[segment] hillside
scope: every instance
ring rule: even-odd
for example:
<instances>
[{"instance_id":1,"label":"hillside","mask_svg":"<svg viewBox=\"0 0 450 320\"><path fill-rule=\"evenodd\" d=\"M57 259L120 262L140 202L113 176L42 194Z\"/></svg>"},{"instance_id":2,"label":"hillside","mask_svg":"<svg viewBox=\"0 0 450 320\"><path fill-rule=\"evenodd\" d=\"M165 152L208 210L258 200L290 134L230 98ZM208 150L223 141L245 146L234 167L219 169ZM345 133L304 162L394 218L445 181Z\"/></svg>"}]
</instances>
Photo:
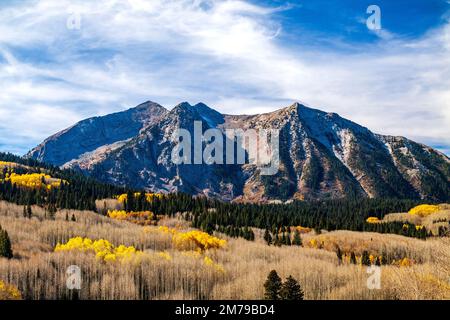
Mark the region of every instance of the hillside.
<instances>
[{"instance_id":1,"label":"hillside","mask_svg":"<svg viewBox=\"0 0 450 320\"><path fill-rule=\"evenodd\" d=\"M185 218L194 226L209 232L230 227L229 232L237 232L238 236L244 236L243 231L247 227L268 228L274 229L290 225L303 225L311 228L331 230L345 229L358 231L373 230L375 226L366 223L366 219L369 215L381 218L387 213L406 211L423 202L416 200L354 198L316 202L294 201L287 204L275 204L229 203L205 197L197 197L182 193L154 194L143 191L124 188L102 183L68 169L62 169L41 163L32 159L21 158L13 155L0 153L0 200L4 200L28 207L35 205L44 208L51 216L59 209L98 210L100 201L100 214L106 215L106 206L121 199L120 205L128 212L152 211L160 215L171 216L181 212L190 212ZM401 225L393 223L378 232L402 233ZM420 236L420 234L409 234L409 236ZM110 199L103 203L101 199Z\"/></svg>"},{"instance_id":2,"label":"hillside","mask_svg":"<svg viewBox=\"0 0 450 320\"><path fill-rule=\"evenodd\" d=\"M283 279L290 275L297 279L305 293L305 299L449 299L450 285L447 281L450 274L449 238L433 238L426 241L394 235L365 232L335 231L318 235L312 231L301 233L302 246L268 246L263 238L263 230L255 229L255 241L249 241L216 233L214 238L221 243L217 246L202 251L185 236L188 232L196 232L179 216L158 220L158 226L143 226L102 216L89 211L59 210L52 221L47 218L44 210L38 207L32 207L33 215L31 219L22 217L22 207L0 201L0 224L10 235L14 258L9 260L0 257L0 280L18 289L23 299L71 299L75 297L85 299L262 299L264 295L264 283L270 270L276 270ZM360 264L365 251L372 257L383 257L381 290L368 290L366 268ZM66 269L71 265L78 265L83 273L82 290L68 290L66 286ZM122 244L121 255L117 252L107 255L92 248L93 241L100 239L103 247L109 242L117 248ZM338 245L342 253L341 261L335 251ZM355 263L350 262L352 252L356 258Z\"/></svg>"},{"instance_id":3,"label":"hillside","mask_svg":"<svg viewBox=\"0 0 450 320\"><path fill-rule=\"evenodd\" d=\"M126 189L108 184L101 183L94 179L85 176L71 170L63 169L42 163L32 159L26 159L10 154L0 153L0 200L4 200L18 204L25 205L35 205L44 206L48 209L55 210L59 208L77 209L84 210L95 210L95 200L99 198L106 198L128 191Z\"/></svg>"},{"instance_id":4,"label":"hillside","mask_svg":"<svg viewBox=\"0 0 450 320\"><path fill-rule=\"evenodd\" d=\"M295 199L304 200L319 200L351 197L424 199L435 201L447 201L450 197L450 161L447 156L431 148L402 137L385 136L373 133L368 129L332 113L328 113L296 103L291 106L266 114L248 116L244 115L223 115L202 103L192 106L184 102L169 111L154 103L148 102L133 109L117 114L85 120L51 137L29 152L27 157L40 160L54 165L73 169L108 183L156 192L182 192L205 195L224 200L249 201L254 202ZM193 121L202 121L203 129L216 128L223 130L236 128L245 130L267 128L280 129L280 171L274 176L263 176L255 165L206 165L175 165L171 160L171 152L174 146L171 136L175 129L184 128L193 134Z\"/></svg>"},{"instance_id":5,"label":"hillside","mask_svg":"<svg viewBox=\"0 0 450 320\"><path fill-rule=\"evenodd\" d=\"M450 204L423 204L419 201L391 199L346 199L315 202L294 201L288 204L271 204L233 203L183 194L164 194L124 189L101 183L74 172L46 165L31 159L23 159L12 155L0 154L0 299L152 299L156 300L179 299L263 299L264 283L270 270L275 269L283 279L292 275L301 286L307 299L448 299L450 266ZM368 289L366 267L378 264L382 269L382 287L378 290ZM83 271L81 290L69 289L66 285L68 267L76 265Z\"/></svg>"}]
</instances>

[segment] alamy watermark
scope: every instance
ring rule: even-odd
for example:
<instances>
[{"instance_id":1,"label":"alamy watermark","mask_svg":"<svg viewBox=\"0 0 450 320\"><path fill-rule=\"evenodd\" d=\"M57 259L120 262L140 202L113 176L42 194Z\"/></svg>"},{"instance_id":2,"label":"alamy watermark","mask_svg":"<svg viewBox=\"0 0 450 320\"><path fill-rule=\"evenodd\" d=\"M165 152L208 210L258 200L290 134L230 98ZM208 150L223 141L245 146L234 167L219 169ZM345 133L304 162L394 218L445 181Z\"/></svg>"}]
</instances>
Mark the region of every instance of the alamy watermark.
<instances>
[{"instance_id":1,"label":"alamy watermark","mask_svg":"<svg viewBox=\"0 0 450 320\"><path fill-rule=\"evenodd\" d=\"M368 267L366 272L370 275L368 278L366 283L369 290L377 290L381 289L381 266L371 265L372 266Z\"/></svg>"},{"instance_id":2,"label":"alamy watermark","mask_svg":"<svg viewBox=\"0 0 450 320\"><path fill-rule=\"evenodd\" d=\"M72 265L67 268L66 273L67 277L66 281L66 285L67 289L72 290L80 290L81 288L82 281L81 276L81 268L76 265Z\"/></svg>"},{"instance_id":3,"label":"alamy watermark","mask_svg":"<svg viewBox=\"0 0 450 320\"><path fill-rule=\"evenodd\" d=\"M216 164L252 164L257 166L260 170L260 175L275 175L279 169L279 129L259 129L258 131L254 129L225 129L225 131L218 129L209 129L203 132L201 121L194 121L193 140L190 131L182 128L175 130L171 138L175 144L171 154L172 162L177 165L186 164L205 164L209 165Z\"/></svg>"},{"instance_id":4,"label":"alamy watermark","mask_svg":"<svg viewBox=\"0 0 450 320\"><path fill-rule=\"evenodd\" d=\"M382 26L381 25L381 10L379 6L377 5L371 5L367 8L366 13L371 15L366 19L366 25L368 29L373 31L380 30L381 30Z\"/></svg>"},{"instance_id":5,"label":"alamy watermark","mask_svg":"<svg viewBox=\"0 0 450 320\"><path fill-rule=\"evenodd\" d=\"M68 10L69 16L66 21L66 25L67 29L72 30L80 30L81 28L81 24L82 20L81 19L81 15L76 9L70 8Z\"/></svg>"}]
</instances>

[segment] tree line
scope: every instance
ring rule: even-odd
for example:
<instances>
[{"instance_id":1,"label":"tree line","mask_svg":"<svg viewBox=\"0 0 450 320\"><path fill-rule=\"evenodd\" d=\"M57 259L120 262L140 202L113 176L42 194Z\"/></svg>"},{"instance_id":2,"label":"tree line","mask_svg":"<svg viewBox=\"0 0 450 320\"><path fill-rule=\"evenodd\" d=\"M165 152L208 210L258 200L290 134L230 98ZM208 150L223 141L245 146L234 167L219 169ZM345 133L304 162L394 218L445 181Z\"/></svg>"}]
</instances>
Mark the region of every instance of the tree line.
<instances>
[{"instance_id":1,"label":"tree line","mask_svg":"<svg viewBox=\"0 0 450 320\"><path fill-rule=\"evenodd\" d=\"M414 225L401 222L394 222L374 224L367 223L366 219L370 216L381 218L388 213L397 212L405 212L423 202L419 200L405 199L384 199L354 198L334 200L304 202L300 201L294 201L290 203L278 204L230 203L204 197L197 197L179 193L177 194L170 194L161 199L157 199L144 205L151 211L170 216L182 212L187 220L191 221L193 226L210 233L216 231L230 234L240 234L252 227L266 230L266 235L271 237L270 242L277 244L290 245L298 237L294 234L293 240L290 234L290 226L299 226L313 228L318 234L322 230L332 231L337 230L365 231L400 234L411 237L424 238L428 235L425 227L417 231Z\"/></svg>"},{"instance_id":2,"label":"tree line","mask_svg":"<svg viewBox=\"0 0 450 320\"><path fill-rule=\"evenodd\" d=\"M73 170L64 169L41 163L32 159L27 159L10 154L0 153L0 161L16 163L27 167L22 167L18 166L13 168L14 172L18 174L35 173L44 173L48 174L54 178L60 179L67 182L61 183L60 187L49 190L38 188L23 188L5 180L6 175L10 169L5 165L0 172L0 200L3 200L21 205L29 206L36 205L49 208L52 207L63 209L89 210L96 211L95 201L99 199L112 198L114 195L124 193L128 189L112 185L101 183L94 179L83 175Z\"/></svg>"}]
</instances>

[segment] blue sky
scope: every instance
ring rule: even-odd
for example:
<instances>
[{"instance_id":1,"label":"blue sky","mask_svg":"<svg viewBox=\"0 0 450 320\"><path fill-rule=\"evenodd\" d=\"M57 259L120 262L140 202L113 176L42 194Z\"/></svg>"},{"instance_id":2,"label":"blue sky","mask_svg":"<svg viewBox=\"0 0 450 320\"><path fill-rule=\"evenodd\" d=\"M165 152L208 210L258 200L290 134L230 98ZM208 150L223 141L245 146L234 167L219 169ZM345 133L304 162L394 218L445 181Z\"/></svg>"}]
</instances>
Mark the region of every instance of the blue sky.
<instances>
[{"instance_id":1,"label":"blue sky","mask_svg":"<svg viewBox=\"0 0 450 320\"><path fill-rule=\"evenodd\" d=\"M297 1L135 0L101 0L97 1L65 0L17 1L9 0L0 2L0 150L22 154L50 135L84 118L122 110L150 99L169 108L182 101L194 103L201 101L225 113L260 113L282 108L296 101L327 111L336 112L379 133L404 136L435 147L450 155L450 2L446 0L373 1L359 0L326 1L322 0ZM373 31L366 27L368 5L378 5L381 11L381 30ZM79 28L67 23L79 20Z\"/></svg>"}]
</instances>

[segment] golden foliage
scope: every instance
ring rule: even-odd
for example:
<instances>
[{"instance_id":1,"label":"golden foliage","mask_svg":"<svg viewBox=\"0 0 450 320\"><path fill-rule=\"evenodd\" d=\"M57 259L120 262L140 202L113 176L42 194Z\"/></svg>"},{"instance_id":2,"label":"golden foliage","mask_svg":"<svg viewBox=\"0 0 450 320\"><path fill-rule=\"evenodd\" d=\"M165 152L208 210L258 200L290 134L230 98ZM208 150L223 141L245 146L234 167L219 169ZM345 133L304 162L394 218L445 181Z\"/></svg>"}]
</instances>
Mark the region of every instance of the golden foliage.
<instances>
[{"instance_id":1,"label":"golden foliage","mask_svg":"<svg viewBox=\"0 0 450 320\"><path fill-rule=\"evenodd\" d=\"M317 238L319 239L314 238L310 239L306 244L306 246L309 246L310 248L319 249L323 249L325 244L325 240L321 237Z\"/></svg>"},{"instance_id":2,"label":"golden foliage","mask_svg":"<svg viewBox=\"0 0 450 320\"><path fill-rule=\"evenodd\" d=\"M12 162L0 161L0 168L5 167L11 168L19 166L17 165L19 164Z\"/></svg>"},{"instance_id":3,"label":"golden foliage","mask_svg":"<svg viewBox=\"0 0 450 320\"><path fill-rule=\"evenodd\" d=\"M225 247L227 243L227 241L213 236L201 231L195 230L185 232L181 232L176 229L165 226L161 226L157 229L164 233L173 235L172 236L173 243L177 249L184 250L190 250L194 248L199 251L205 251L211 249L219 249Z\"/></svg>"},{"instance_id":4,"label":"golden foliage","mask_svg":"<svg viewBox=\"0 0 450 320\"><path fill-rule=\"evenodd\" d=\"M213 268L221 273L225 273L225 271L224 267L220 264L214 262L213 259L208 256L204 256L201 252L197 251L191 251L183 251L182 254L183 255L190 258L198 260L202 260L204 264L205 265Z\"/></svg>"},{"instance_id":5,"label":"golden foliage","mask_svg":"<svg viewBox=\"0 0 450 320\"><path fill-rule=\"evenodd\" d=\"M170 228L166 226L159 226L158 230L162 232L163 233L174 235L174 234L178 233L178 230L173 228Z\"/></svg>"},{"instance_id":6,"label":"golden foliage","mask_svg":"<svg viewBox=\"0 0 450 320\"><path fill-rule=\"evenodd\" d=\"M127 217L127 212L123 210L108 210L107 216L113 219L120 220L126 220L128 216Z\"/></svg>"},{"instance_id":7,"label":"golden foliage","mask_svg":"<svg viewBox=\"0 0 450 320\"><path fill-rule=\"evenodd\" d=\"M176 232L173 236L173 241L176 248L182 250L188 250L193 247L197 250L201 251L205 251L211 249L219 249L225 247L227 243L226 240L220 239L216 237L212 236L207 233L196 230L185 232Z\"/></svg>"},{"instance_id":8,"label":"golden foliage","mask_svg":"<svg viewBox=\"0 0 450 320\"><path fill-rule=\"evenodd\" d=\"M58 243L54 250L55 252L66 251L74 251L90 252L95 253L97 259L102 260L106 262L113 262L117 261L124 262L138 261L144 256L144 252L138 250L137 251L135 247L131 246L128 247L123 245L116 247L108 241L103 239L96 240L94 241L88 238L76 237L71 239L65 244L60 244Z\"/></svg>"},{"instance_id":9,"label":"golden foliage","mask_svg":"<svg viewBox=\"0 0 450 320\"><path fill-rule=\"evenodd\" d=\"M294 230L293 231L297 230L300 234L303 234L311 232L312 230L311 228L299 226L293 227Z\"/></svg>"},{"instance_id":10,"label":"golden foliage","mask_svg":"<svg viewBox=\"0 0 450 320\"><path fill-rule=\"evenodd\" d=\"M312 248L318 248L318 241L314 238L310 240L309 243Z\"/></svg>"},{"instance_id":11,"label":"golden foliage","mask_svg":"<svg viewBox=\"0 0 450 320\"><path fill-rule=\"evenodd\" d=\"M366 220L366 222L372 224L381 223L381 222L378 217L368 217Z\"/></svg>"},{"instance_id":12,"label":"golden foliage","mask_svg":"<svg viewBox=\"0 0 450 320\"><path fill-rule=\"evenodd\" d=\"M157 253L158 256L164 259L169 261L173 259L172 258L170 254L166 251L161 252Z\"/></svg>"},{"instance_id":13,"label":"golden foliage","mask_svg":"<svg viewBox=\"0 0 450 320\"><path fill-rule=\"evenodd\" d=\"M59 188L63 182L63 180L53 178L49 175L41 173L21 174L17 174L13 172L11 174L7 173L4 181L9 181L13 184L23 187L35 189L45 189L50 190L53 188ZM64 183L68 183L65 180Z\"/></svg>"},{"instance_id":14,"label":"golden foliage","mask_svg":"<svg viewBox=\"0 0 450 320\"><path fill-rule=\"evenodd\" d=\"M412 215L418 215L423 217L431 215L439 211L440 210L439 206L435 205L422 204L424 205L419 205L411 209L408 213Z\"/></svg>"},{"instance_id":15,"label":"golden foliage","mask_svg":"<svg viewBox=\"0 0 450 320\"><path fill-rule=\"evenodd\" d=\"M154 216L153 212L149 211L131 212L127 212L124 210L108 210L107 216L111 218L116 220L127 221L140 225L146 226L149 225L154 224L155 220L153 222Z\"/></svg>"},{"instance_id":16,"label":"golden foliage","mask_svg":"<svg viewBox=\"0 0 450 320\"><path fill-rule=\"evenodd\" d=\"M206 256L204 258L204 264L213 268L217 271L223 273L225 272L225 270L222 265L215 263L210 257Z\"/></svg>"},{"instance_id":17,"label":"golden foliage","mask_svg":"<svg viewBox=\"0 0 450 320\"><path fill-rule=\"evenodd\" d=\"M146 200L147 202L151 202L156 198L160 199L164 197L164 195L163 194L153 193L147 193L145 194ZM128 194L122 194L117 196L116 195L117 200L121 203L123 203L127 201ZM134 193L134 198L138 198L141 194L142 193Z\"/></svg>"},{"instance_id":18,"label":"golden foliage","mask_svg":"<svg viewBox=\"0 0 450 320\"><path fill-rule=\"evenodd\" d=\"M409 267L413 265L414 263L414 261L413 260L406 257L405 258L394 261L396 260L394 260L392 264L397 266L400 267Z\"/></svg>"},{"instance_id":19,"label":"golden foliage","mask_svg":"<svg viewBox=\"0 0 450 320\"><path fill-rule=\"evenodd\" d=\"M202 256L201 252L196 251L192 251L193 250L189 251L184 251L181 253L185 256L197 259L201 258Z\"/></svg>"},{"instance_id":20,"label":"golden foliage","mask_svg":"<svg viewBox=\"0 0 450 320\"><path fill-rule=\"evenodd\" d=\"M225 271L222 265L215 263L210 257L201 255L211 249L219 249L224 247L227 245L227 241L210 235L207 233L201 231L195 230L185 232L181 232L176 229L165 226L161 226L157 229L161 232L172 236L172 241L176 249L184 251L183 255L200 260L203 256L203 261L206 266L213 267L217 271L224 273Z\"/></svg>"},{"instance_id":21,"label":"golden foliage","mask_svg":"<svg viewBox=\"0 0 450 320\"><path fill-rule=\"evenodd\" d=\"M407 212L403 213L394 213L388 214L383 217L383 222L401 222L413 224L417 226L422 226L427 229L427 233L430 233L436 236L439 236L439 231L441 227L447 227L450 220L450 204L438 204L439 209L440 210L432 214L423 216L418 214L411 214ZM417 209L412 212L417 212ZM436 208L433 209L436 210Z\"/></svg>"},{"instance_id":22,"label":"golden foliage","mask_svg":"<svg viewBox=\"0 0 450 320\"><path fill-rule=\"evenodd\" d=\"M15 287L11 285L6 284L2 281L0 279L0 300L21 300L22 298L20 291Z\"/></svg>"}]
</instances>

